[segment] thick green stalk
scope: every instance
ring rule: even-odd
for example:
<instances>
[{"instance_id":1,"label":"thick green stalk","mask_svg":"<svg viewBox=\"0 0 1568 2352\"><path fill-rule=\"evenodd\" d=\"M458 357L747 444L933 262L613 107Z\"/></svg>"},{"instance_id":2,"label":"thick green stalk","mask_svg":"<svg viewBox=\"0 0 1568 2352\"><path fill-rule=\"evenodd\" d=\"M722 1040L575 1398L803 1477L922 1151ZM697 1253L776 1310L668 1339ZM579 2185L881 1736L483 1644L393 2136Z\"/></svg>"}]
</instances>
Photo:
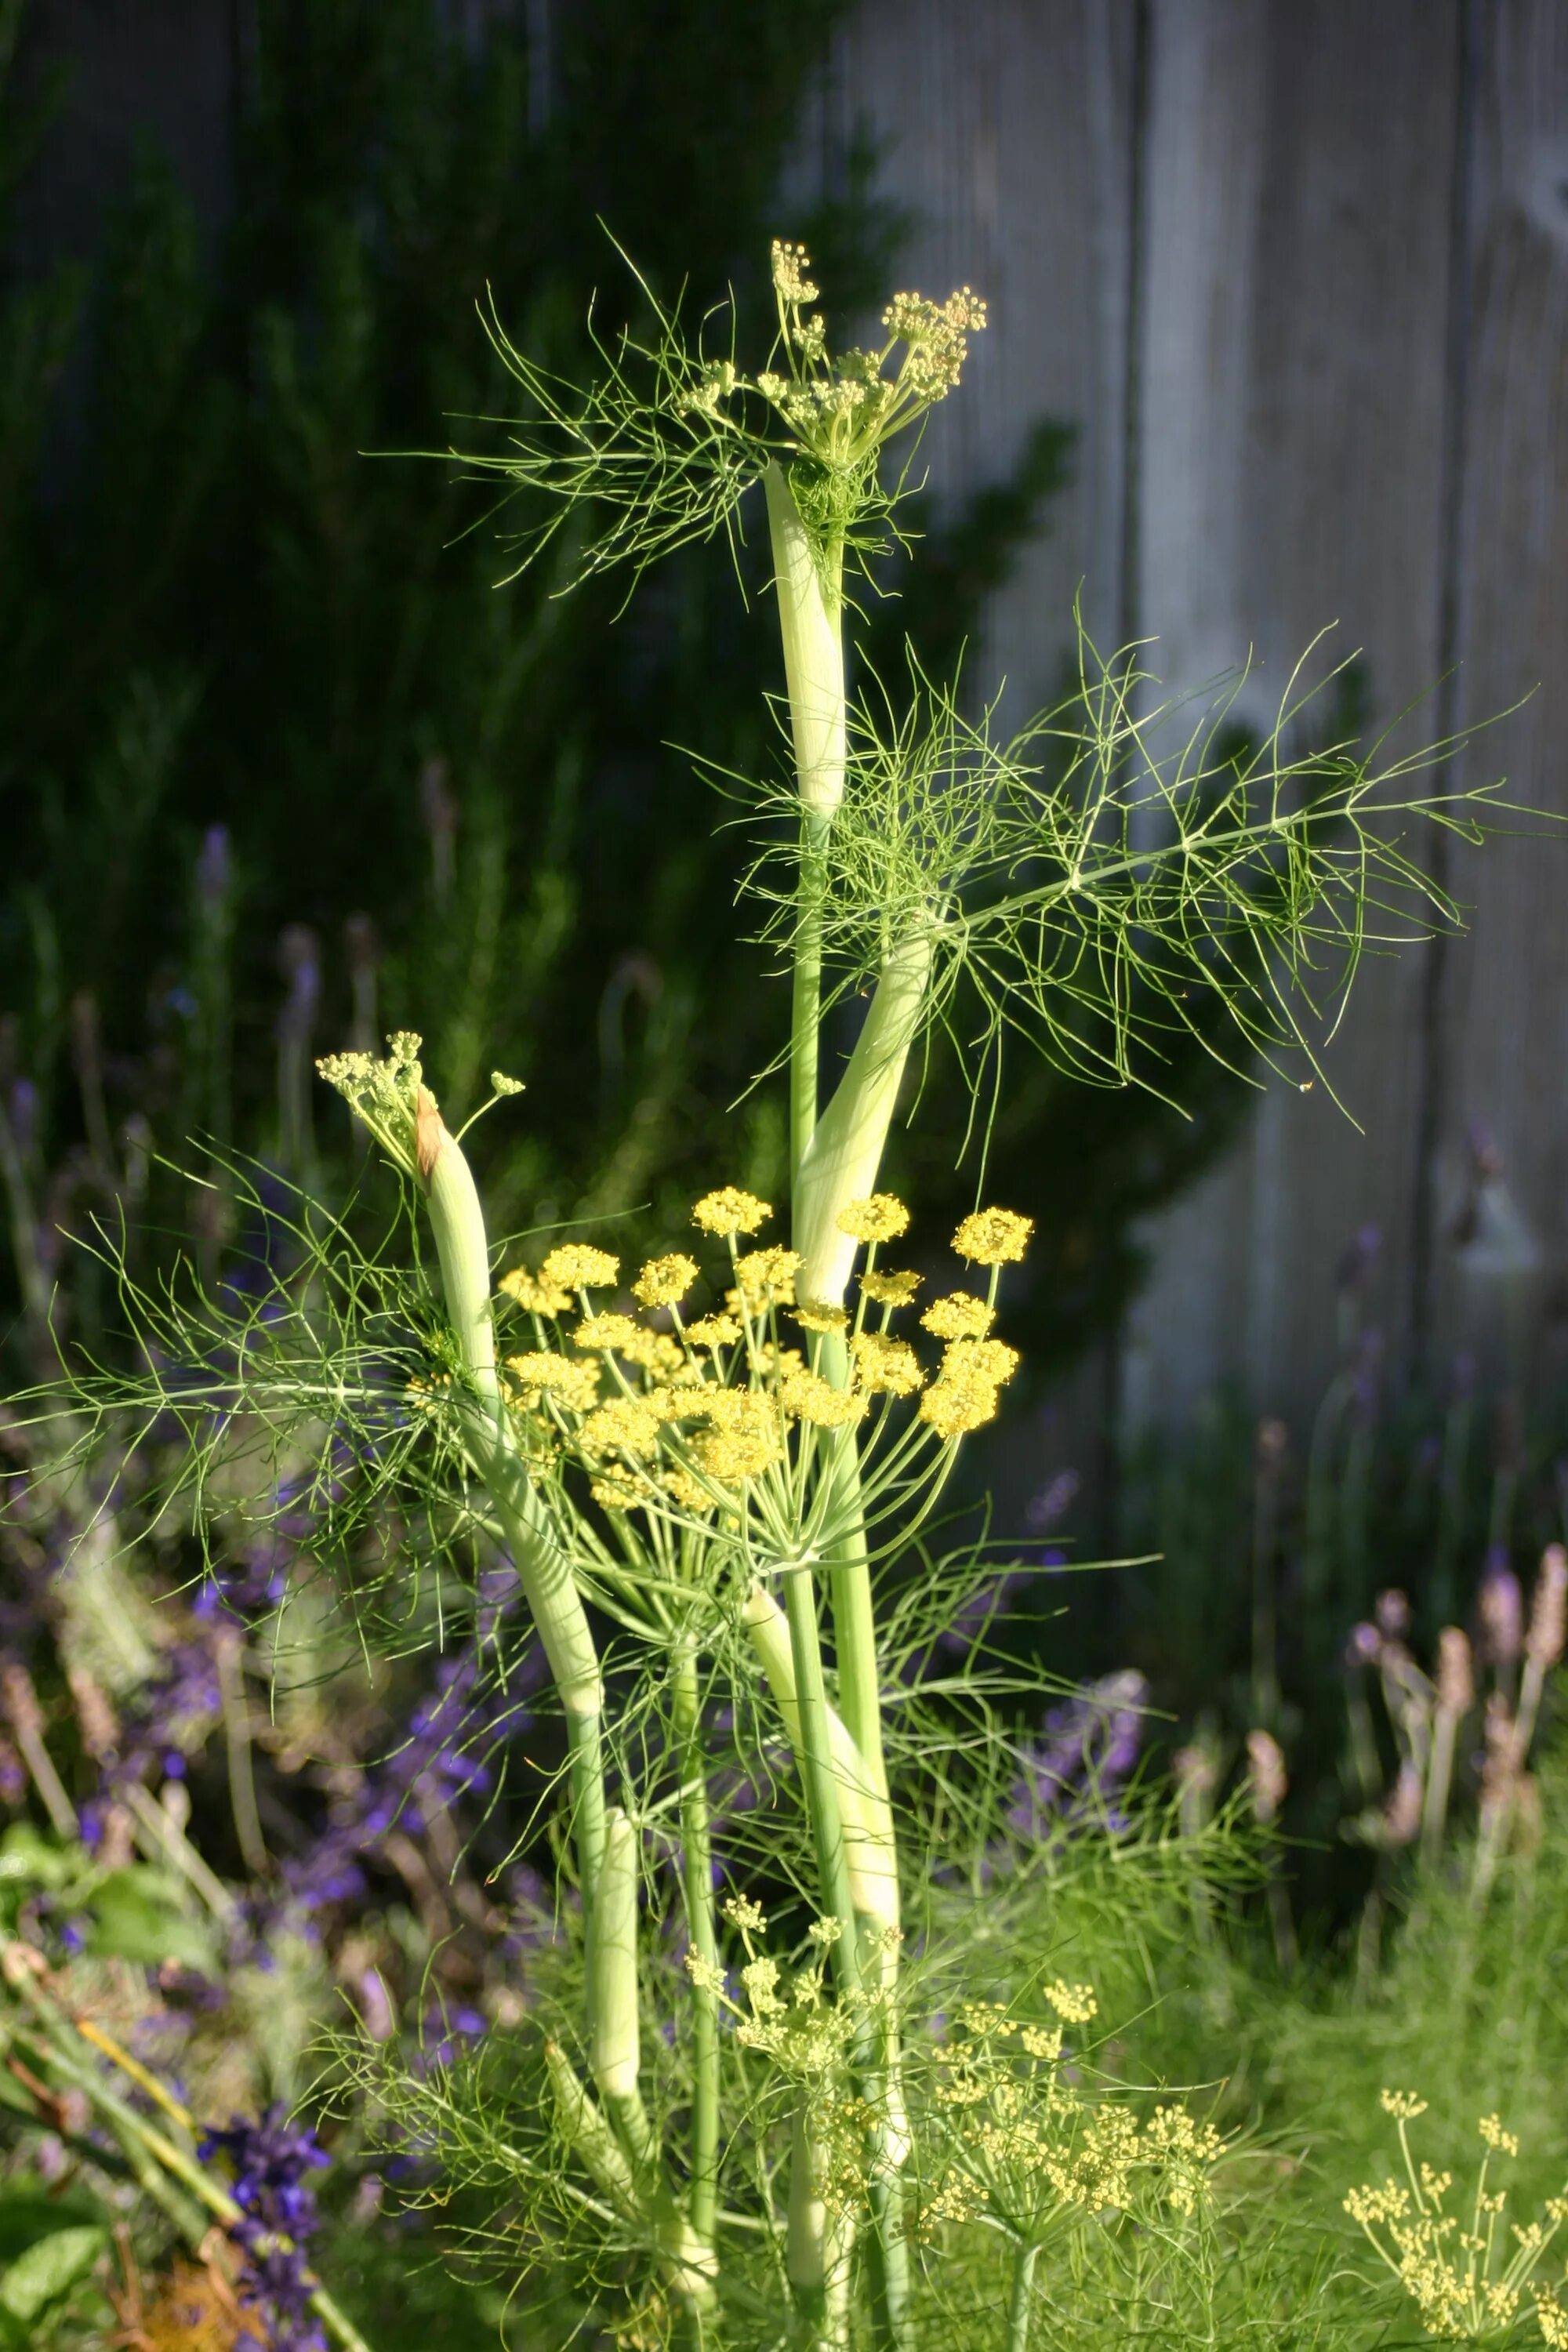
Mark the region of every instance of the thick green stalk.
<instances>
[{"instance_id":1,"label":"thick green stalk","mask_svg":"<svg viewBox=\"0 0 1568 2352\"><path fill-rule=\"evenodd\" d=\"M847 714L842 635L842 545L825 547L815 541L801 515L786 473L776 461L769 464L764 479L794 748L803 807L829 820L842 800L845 775Z\"/></svg>"},{"instance_id":2,"label":"thick green stalk","mask_svg":"<svg viewBox=\"0 0 1568 2352\"><path fill-rule=\"evenodd\" d=\"M889 947L850 1059L805 1153L794 1205L795 1244L805 1261L798 1279L802 1297L822 1303L842 1303L858 1244L837 1228L837 1219L847 1204L873 1192L910 1050L920 1031L932 968L932 942L924 929L913 931Z\"/></svg>"},{"instance_id":3,"label":"thick green stalk","mask_svg":"<svg viewBox=\"0 0 1568 2352\"><path fill-rule=\"evenodd\" d=\"M828 1585L838 1671L838 1703L847 1726L865 1761L870 1781L880 1800L889 1842L892 1831L880 1716L880 1691L874 1612L856 1433L850 1426L832 1433L829 1475L834 1485L827 1555ZM816 1370L837 1386L848 1385L849 1365L847 1342L842 1334L822 1336L816 1350Z\"/></svg>"},{"instance_id":4,"label":"thick green stalk","mask_svg":"<svg viewBox=\"0 0 1568 2352\"><path fill-rule=\"evenodd\" d=\"M474 1391L464 1405L465 1433L476 1472L490 1495L563 1706L567 1728L580 1880L590 1941L594 1895L604 1854L605 1810L602 1746L603 1685L594 1638L569 1560L560 1549L516 1447L497 1375L487 1237L482 1208L466 1157L445 1128L432 1096L421 1088L416 1120L416 1167L426 1194L448 1318Z\"/></svg>"},{"instance_id":5,"label":"thick green stalk","mask_svg":"<svg viewBox=\"0 0 1568 2352\"><path fill-rule=\"evenodd\" d=\"M1010 2294L1006 2352L1027 2352L1032 2314L1034 2273L1039 2251L1038 2244L1026 2243L1018 2245L1015 2255Z\"/></svg>"},{"instance_id":6,"label":"thick green stalk","mask_svg":"<svg viewBox=\"0 0 1568 2352\"><path fill-rule=\"evenodd\" d=\"M842 549L827 551L815 544L800 514L785 472L775 461L764 478L793 742L802 815L797 922L795 942L790 1084L792 1179L797 1181L817 1119L822 958L821 884L832 817L842 798L845 774L847 713L842 635Z\"/></svg>"},{"instance_id":7,"label":"thick green stalk","mask_svg":"<svg viewBox=\"0 0 1568 2352\"><path fill-rule=\"evenodd\" d=\"M790 1064L790 1135L792 1194L798 1186L807 1150L816 1129L819 1103L819 1046L821 1018L822 945L821 898L830 821L807 809L802 812L797 920L794 949Z\"/></svg>"},{"instance_id":8,"label":"thick green stalk","mask_svg":"<svg viewBox=\"0 0 1568 2352\"><path fill-rule=\"evenodd\" d=\"M832 1949L842 1999L858 2000L864 1990L859 1924L855 1912L838 1773L834 1768L832 1722L824 1683L814 1583L807 1565L784 1570L785 1600L799 1729L796 1753L806 1791L824 1909L838 1920L841 1931ZM885 2061L889 2036L868 2020L869 2030L859 2037L855 2066L864 2097L878 2118L869 2134L873 2326L875 2340L884 2352L899 2352L907 2340L909 2312L908 2245L900 2224L899 2171L905 2150L900 2114L890 2111L895 2087L889 2080ZM866 1953L880 1976L884 1946Z\"/></svg>"},{"instance_id":9,"label":"thick green stalk","mask_svg":"<svg viewBox=\"0 0 1568 2352\"><path fill-rule=\"evenodd\" d=\"M898 1927L900 1916L896 1855L890 1818L879 1799L866 1761L839 1714L825 1700L826 1735L853 1910L870 1934L885 1946L888 1931ZM795 1754L803 1759L807 1738L800 1707L794 1628L759 1585L749 1594L742 1613Z\"/></svg>"},{"instance_id":10,"label":"thick green stalk","mask_svg":"<svg viewBox=\"0 0 1568 2352\"><path fill-rule=\"evenodd\" d=\"M595 1885L594 1930L589 1948L590 2067L601 2100L636 2166L647 2165L653 2158L650 2130L640 2095L640 2033L637 1936L638 1858L636 1833L624 1810L616 1805L606 1812L605 1850Z\"/></svg>"},{"instance_id":11,"label":"thick green stalk","mask_svg":"<svg viewBox=\"0 0 1568 2352\"><path fill-rule=\"evenodd\" d=\"M684 1638L677 1651L674 1670L674 1721L680 1780L681 1863L689 1935L693 1948L710 1969L720 1966L712 1873L710 1824L695 1647ZM717 2212L720 2115L719 1998L710 1986L692 1985L693 2006L693 2082L690 2132L690 2216L695 2233L706 2244L712 2243Z\"/></svg>"},{"instance_id":12,"label":"thick green stalk","mask_svg":"<svg viewBox=\"0 0 1568 2352\"><path fill-rule=\"evenodd\" d=\"M795 1744L805 1791L825 1915L837 1918L841 1931L833 1948L835 1969L846 1996L860 1991L859 1934L846 1844L839 1777L834 1768L829 1709L824 1679L814 1583L809 1566L803 1563L783 1570L798 1730Z\"/></svg>"},{"instance_id":13,"label":"thick green stalk","mask_svg":"<svg viewBox=\"0 0 1568 2352\"><path fill-rule=\"evenodd\" d=\"M811 2352L845 2352L847 2336L850 2240L847 2222L830 2214L821 2188L822 2151L814 2141L804 2099L794 2116L789 2175L785 2254L786 2273L796 2306L810 2333Z\"/></svg>"}]
</instances>

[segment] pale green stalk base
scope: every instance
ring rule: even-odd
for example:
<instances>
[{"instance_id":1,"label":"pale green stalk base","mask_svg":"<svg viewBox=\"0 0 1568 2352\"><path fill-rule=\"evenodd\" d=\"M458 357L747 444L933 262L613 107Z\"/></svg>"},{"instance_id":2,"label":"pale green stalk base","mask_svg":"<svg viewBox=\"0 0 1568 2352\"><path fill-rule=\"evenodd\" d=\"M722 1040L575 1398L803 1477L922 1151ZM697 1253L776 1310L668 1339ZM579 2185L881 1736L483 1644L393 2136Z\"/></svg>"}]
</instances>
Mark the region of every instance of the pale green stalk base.
<instances>
[{"instance_id":1,"label":"pale green stalk base","mask_svg":"<svg viewBox=\"0 0 1568 2352\"><path fill-rule=\"evenodd\" d=\"M1034 2273L1039 2251L1038 2244L1022 2244L1016 2249L1013 2270L1009 2305L1006 2352L1027 2352L1032 2314Z\"/></svg>"}]
</instances>

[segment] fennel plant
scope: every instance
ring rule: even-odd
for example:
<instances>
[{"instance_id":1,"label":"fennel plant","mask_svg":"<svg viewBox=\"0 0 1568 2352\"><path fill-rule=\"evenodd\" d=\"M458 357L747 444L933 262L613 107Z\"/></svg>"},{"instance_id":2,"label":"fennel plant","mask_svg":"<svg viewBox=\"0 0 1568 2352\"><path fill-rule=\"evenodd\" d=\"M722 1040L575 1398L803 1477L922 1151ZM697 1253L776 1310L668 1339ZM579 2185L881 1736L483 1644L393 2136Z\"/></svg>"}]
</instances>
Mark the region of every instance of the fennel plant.
<instances>
[{"instance_id":1,"label":"fennel plant","mask_svg":"<svg viewBox=\"0 0 1568 2352\"><path fill-rule=\"evenodd\" d=\"M922 1685L910 1622L939 1630L954 1594L921 1544L967 1434L989 1423L1018 1358L994 1332L1003 1270L1026 1249L1027 1217L979 1206L952 1240L984 1281L935 1299L908 1335L920 1277L879 1255L910 1229L910 1211L879 1185L892 1125L945 1038L973 1080L978 1158L1009 1040L1094 1085L1151 1084L1201 993L1228 1013L1237 1060L1314 1075L1363 954L1458 921L1413 838L1426 824L1477 836L1499 790L1448 782L1449 745L1300 748L1309 689L1293 675L1270 728L1240 753L1224 726L1237 687L1192 701L1160 694L1133 647L1102 658L1081 631L1075 691L1008 740L918 667L851 699L845 664L856 577L897 532L911 435L958 383L985 307L965 288L942 302L895 295L875 346L831 353L805 253L775 244L776 334L761 370L696 345L643 287L653 331L600 345L605 373L585 394L558 383L489 325L527 402L505 450L473 461L516 508L515 569L561 539L578 579L739 529L745 499L762 491L782 636L789 780L720 780L747 803L757 842L746 885L761 947L789 981L789 1024L773 1069L790 1105L788 1240L761 1240L773 1207L721 1179L693 1208L697 1234L625 1280L615 1253L563 1240L536 1264L501 1266L461 1138L447 1130L410 1035L320 1065L381 1147L437 1256L428 1288L365 1268L336 1220L309 1210L310 1282L287 1317L206 1328L160 1305L148 1360L208 1369L155 1381L157 1404L205 1432L196 1462L251 1430L315 1428L360 1462L359 1513L402 1511L410 1543L455 1561L487 1545L510 1558L548 1663L567 1745L558 1860L582 1928L539 2050L549 2140L510 2147L529 2226L626 2294L637 2328L710 2347L781 2343L910 2352L921 2339L929 2260L966 2230L1008 2249L995 2342L1026 2352L1054 2247L1105 2212L1194 2212L1218 2142L1195 2125L1052 2091L1065 2030L1094 2014L1083 1989L1045 1992L1026 2025L964 1975L964 1952L906 1954L906 1909L931 1867L937 1815L959 1824L958 1865L984 1847L986 1772L1008 1735L982 1667ZM721 1901L714 1832L736 1757L766 1793L767 1834ZM483 2129L437 2086L423 2112L458 2145ZM933 2069L931 2013L951 1995L967 2041ZM853 1045L835 1060L845 1010L862 998ZM961 2131L951 2110L973 2095L988 2112ZM1021 2072L993 2048L1025 2030Z\"/></svg>"}]
</instances>

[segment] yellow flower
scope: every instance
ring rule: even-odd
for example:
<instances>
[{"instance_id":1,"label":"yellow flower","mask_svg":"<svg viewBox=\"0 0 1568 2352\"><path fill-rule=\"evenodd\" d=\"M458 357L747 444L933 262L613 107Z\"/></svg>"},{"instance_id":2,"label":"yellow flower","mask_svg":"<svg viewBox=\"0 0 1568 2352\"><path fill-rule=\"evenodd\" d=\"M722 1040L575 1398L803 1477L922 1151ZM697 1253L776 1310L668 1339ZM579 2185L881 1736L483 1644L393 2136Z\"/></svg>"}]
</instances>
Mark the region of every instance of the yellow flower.
<instances>
[{"instance_id":1,"label":"yellow flower","mask_svg":"<svg viewBox=\"0 0 1568 2352\"><path fill-rule=\"evenodd\" d=\"M573 1412L588 1412L597 1400L600 1373L597 1365L573 1361L545 1350L513 1356L506 1360L506 1367L528 1396L549 1395Z\"/></svg>"},{"instance_id":2,"label":"yellow flower","mask_svg":"<svg viewBox=\"0 0 1568 2352\"><path fill-rule=\"evenodd\" d=\"M883 1272L867 1272L860 1276L860 1287L865 1297L874 1303L897 1307L911 1303L923 1278L920 1274L910 1271Z\"/></svg>"},{"instance_id":3,"label":"yellow flower","mask_svg":"<svg viewBox=\"0 0 1568 2352\"><path fill-rule=\"evenodd\" d=\"M998 1340L987 1339L958 1339L945 1349L940 1378L952 1381L972 1381L994 1388L1005 1382L1016 1372L1021 1360L1017 1350Z\"/></svg>"},{"instance_id":4,"label":"yellow flower","mask_svg":"<svg viewBox=\"0 0 1568 2352\"><path fill-rule=\"evenodd\" d=\"M837 1231L862 1243L874 1244L898 1238L908 1230L910 1221L910 1211L894 1195L880 1192L851 1202L835 1218Z\"/></svg>"},{"instance_id":5,"label":"yellow flower","mask_svg":"<svg viewBox=\"0 0 1568 2352\"><path fill-rule=\"evenodd\" d=\"M1519 2155L1520 2144L1517 2137L1504 2128L1499 2116L1493 2114L1480 2119L1478 2127L1482 2140L1494 2150L1514 2158Z\"/></svg>"},{"instance_id":6,"label":"yellow flower","mask_svg":"<svg viewBox=\"0 0 1568 2352\"><path fill-rule=\"evenodd\" d=\"M938 1338L948 1340L983 1338L990 1329L994 1318L994 1310L983 1300L970 1294L956 1292L932 1303L921 1318L921 1328Z\"/></svg>"},{"instance_id":7,"label":"yellow flower","mask_svg":"<svg viewBox=\"0 0 1568 2352\"><path fill-rule=\"evenodd\" d=\"M784 1457L777 1405L770 1396L753 1391L724 1389L713 1392L703 1400L710 1427L695 1434L688 1441L693 1459L708 1475L722 1485L761 1475Z\"/></svg>"},{"instance_id":8,"label":"yellow flower","mask_svg":"<svg viewBox=\"0 0 1568 2352\"><path fill-rule=\"evenodd\" d=\"M993 1265L1021 1261L1033 1227L1033 1220L1000 1208L975 1212L962 1222L953 1237L953 1248L958 1255L973 1263Z\"/></svg>"},{"instance_id":9,"label":"yellow flower","mask_svg":"<svg viewBox=\"0 0 1568 2352\"><path fill-rule=\"evenodd\" d=\"M644 1506L647 1498L637 1486L623 1476L614 1475L593 1480L590 1490L593 1500L607 1511L623 1512Z\"/></svg>"},{"instance_id":10,"label":"yellow flower","mask_svg":"<svg viewBox=\"0 0 1568 2352\"><path fill-rule=\"evenodd\" d=\"M773 1213L770 1205L746 1191L729 1185L704 1195L694 1206L691 1221L705 1232L722 1236L739 1234L751 1234Z\"/></svg>"},{"instance_id":11,"label":"yellow flower","mask_svg":"<svg viewBox=\"0 0 1568 2352\"><path fill-rule=\"evenodd\" d=\"M795 1318L805 1329L816 1333L840 1333L847 1329L848 1318L847 1312L841 1307L803 1301L795 1310Z\"/></svg>"},{"instance_id":12,"label":"yellow flower","mask_svg":"<svg viewBox=\"0 0 1568 2352\"><path fill-rule=\"evenodd\" d=\"M701 1484L688 1472L678 1468L666 1473L663 1483L665 1489L679 1507L691 1514L699 1514L712 1508L712 1499Z\"/></svg>"},{"instance_id":13,"label":"yellow flower","mask_svg":"<svg viewBox=\"0 0 1568 2352\"><path fill-rule=\"evenodd\" d=\"M897 1395L910 1394L923 1384L924 1376L913 1349L908 1343L881 1333L861 1331L851 1340L851 1352L860 1386L868 1394L882 1392Z\"/></svg>"},{"instance_id":14,"label":"yellow flower","mask_svg":"<svg viewBox=\"0 0 1568 2352\"><path fill-rule=\"evenodd\" d=\"M979 1428L995 1417L998 1406L998 1391L981 1383L957 1384L941 1377L923 1395L919 1408L920 1418L934 1429L941 1437L950 1440Z\"/></svg>"},{"instance_id":15,"label":"yellow flower","mask_svg":"<svg viewBox=\"0 0 1568 2352\"><path fill-rule=\"evenodd\" d=\"M698 1276L699 1269L695 1260L681 1253L671 1253L650 1260L645 1264L632 1287L634 1296L644 1306L652 1308L678 1304L687 1294Z\"/></svg>"},{"instance_id":16,"label":"yellow flower","mask_svg":"<svg viewBox=\"0 0 1568 2352\"><path fill-rule=\"evenodd\" d=\"M1396 2091L1385 2088L1380 2092L1380 2103L1385 2112L1397 2120L1413 2120L1426 2111L1427 2103L1413 2093Z\"/></svg>"},{"instance_id":17,"label":"yellow flower","mask_svg":"<svg viewBox=\"0 0 1568 2352\"><path fill-rule=\"evenodd\" d=\"M865 1394L842 1389L813 1371L804 1369L787 1373L780 1384L779 1398L785 1410L811 1425L826 1428L847 1426L865 1417L868 1401Z\"/></svg>"},{"instance_id":18,"label":"yellow flower","mask_svg":"<svg viewBox=\"0 0 1568 2352\"><path fill-rule=\"evenodd\" d=\"M1065 2024L1081 2024L1090 2021L1098 2012L1098 2001L1092 1986L1081 1983L1071 1984L1059 1979L1043 1989L1046 1999Z\"/></svg>"},{"instance_id":19,"label":"yellow flower","mask_svg":"<svg viewBox=\"0 0 1568 2352\"><path fill-rule=\"evenodd\" d=\"M693 1348L710 1349L735 1344L742 1338L742 1327L736 1319L727 1315L712 1315L694 1321L686 1327L685 1335Z\"/></svg>"},{"instance_id":20,"label":"yellow flower","mask_svg":"<svg viewBox=\"0 0 1568 2352\"><path fill-rule=\"evenodd\" d=\"M517 1268L502 1276L498 1289L528 1312L552 1318L565 1311L572 1304L570 1294L553 1284L541 1280L523 1268Z\"/></svg>"},{"instance_id":21,"label":"yellow flower","mask_svg":"<svg viewBox=\"0 0 1568 2352\"><path fill-rule=\"evenodd\" d=\"M741 1298L748 1311L755 1312L770 1304L792 1307L795 1298L794 1277L803 1260L799 1253L782 1246L751 1252L736 1260L736 1276Z\"/></svg>"},{"instance_id":22,"label":"yellow flower","mask_svg":"<svg viewBox=\"0 0 1568 2352\"><path fill-rule=\"evenodd\" d=\"M626 1360L647 1371L672 1377L685 1366L687 1360L676 1340L668 1333L635 1328L632 1336L619 1342L616 1350Z\"/></svg>"},{"instance_id":23,"label":"yellow flower","mask_svg":"<svg viewBox=\"0 0 1568 2352\"><path fill-rule=\"evenodd\" d=\"M621 1314L606 1313L585 1316L572 1335L572 1346L582 1351L622 1350L636 1345L641 1335L640 1328L632 1318Z\"/></svg>"},{"instance_id":24,"label":"yellow flower","mask_svg":"<svg viewBox=\"0 0 1568 2352\"><path fill-rule=\"evenodd\" d=\"M618 1257L588 1244L566 1244L549 1252L540 1269L540 1280L544 1286L571 1290L611 1286L616 1279L619 1265Z\"/></svg>"},{"instance_id":25,"label":"yellow flower","mask_svg":"<svg viewBox=\"0 0 1568 2352\"><path fill-rule=\"evenodd\" d=\"M636 1460L647 1458L657 1451L659 1425L658 1418L642 1400L617 1398L600 1405L585 1418L579 1434L584 1453L598 1459L616 1454Z\"/></svg>"}]
</instances>

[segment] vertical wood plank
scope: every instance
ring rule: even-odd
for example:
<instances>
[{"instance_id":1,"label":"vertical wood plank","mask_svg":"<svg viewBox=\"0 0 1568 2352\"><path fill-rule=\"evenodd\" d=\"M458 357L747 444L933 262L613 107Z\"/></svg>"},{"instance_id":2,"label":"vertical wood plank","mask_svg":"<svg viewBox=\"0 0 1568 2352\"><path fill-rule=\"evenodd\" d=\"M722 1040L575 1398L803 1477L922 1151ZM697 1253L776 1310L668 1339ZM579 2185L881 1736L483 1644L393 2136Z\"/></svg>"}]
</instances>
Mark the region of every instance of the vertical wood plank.
<instances>
[{"instance_id":1,"label":"vertical wood plank","mask_svg":"<svg viewBox=\"0 0 1568 2352\"><path fill-rule=\"evenodd\" d=\"M1044 416L1074 424L1078 434L1072 485L1052 508L1049 533L1029 551L971 656L971 681L984 693L1005 673L1010 713L1019 717L1052 692L1072 635L1071 604L1080 580L1090 625L1113 635L1121 607L1131 167L1132 0L874 0L857 13L837 41L827 85L803 140L803 159L845 149L863 114L884 156L878 185L914 215L903 280L938 296L966 281L989 299L991 326L975 342L962 394L934 414L922 450L937 496L951 498L1007 476L1032 423Z\"/></svg>"},{"instance_id":2,"label":"vertical wood plank","mask_svg":"<svg viewBox=\"0 0 1568 2352\"><path fill-rule=\"evenodd\" d=\"M1568 15L1552 0L1500 0L1479 13L1465 491L1460 537L1458 715L1474 724L1535 689L1526 708L1476 743L1462 764L1469 775L1509 773L1510 795L1568 817ZM1568 1353L1563 1279L1568 1232L1568 842L1500 839L1455 856L1454 888L1474 907L1471 936L1444 958L1434 1335L1440 1349L1458 1343L1499 1348L1511 1320L1516 1355L1521 1337L1545 1343L1537 1373L1562 1374ZM1468 1272L1453 1240L1466 1192L1466 1129L1473 1121L1491 1134L1523 1231L1511 1236L1519 1271L1511 1315L1497 1276Z\"/></svg>"},{"instance_id":3,"label":"vertical wood plank","mask_svg":"<svg viewBox=\"0 0 1568 2352\"><path fill-rule=\"evenodd\" d=\"M1250 709L1273 709L1295 656L1328 621L1342 651L1363 647L1373 720L1383 722L1433 683L1438 671L1445 374L1458 41L1454 0L1388 0L1373 12L1347 0L1273 8L1264 0L1154 0L1147 185L1149 248L1141 432L1140 630L1159 635L1163 675L1185 683L1257 651ZM1400 1299L1406 1266L1423 1032L1420 955L1365 968L1342 1035L1325 1059L1330 1081L1367 1129L1359 1135L1324 1094L1271 1087L1232 1159L1151 1228L1156 1276L1129 1320L1124 1394L1131 1422L1177 1419L1204 1389L1235 1378L1260 1411L1300 1410L1322 1384L1332 1352L1331 1269L1348 1235L1370 1222L1387 1236L1386 1299Z\"/></svg>"}]
</instances>

